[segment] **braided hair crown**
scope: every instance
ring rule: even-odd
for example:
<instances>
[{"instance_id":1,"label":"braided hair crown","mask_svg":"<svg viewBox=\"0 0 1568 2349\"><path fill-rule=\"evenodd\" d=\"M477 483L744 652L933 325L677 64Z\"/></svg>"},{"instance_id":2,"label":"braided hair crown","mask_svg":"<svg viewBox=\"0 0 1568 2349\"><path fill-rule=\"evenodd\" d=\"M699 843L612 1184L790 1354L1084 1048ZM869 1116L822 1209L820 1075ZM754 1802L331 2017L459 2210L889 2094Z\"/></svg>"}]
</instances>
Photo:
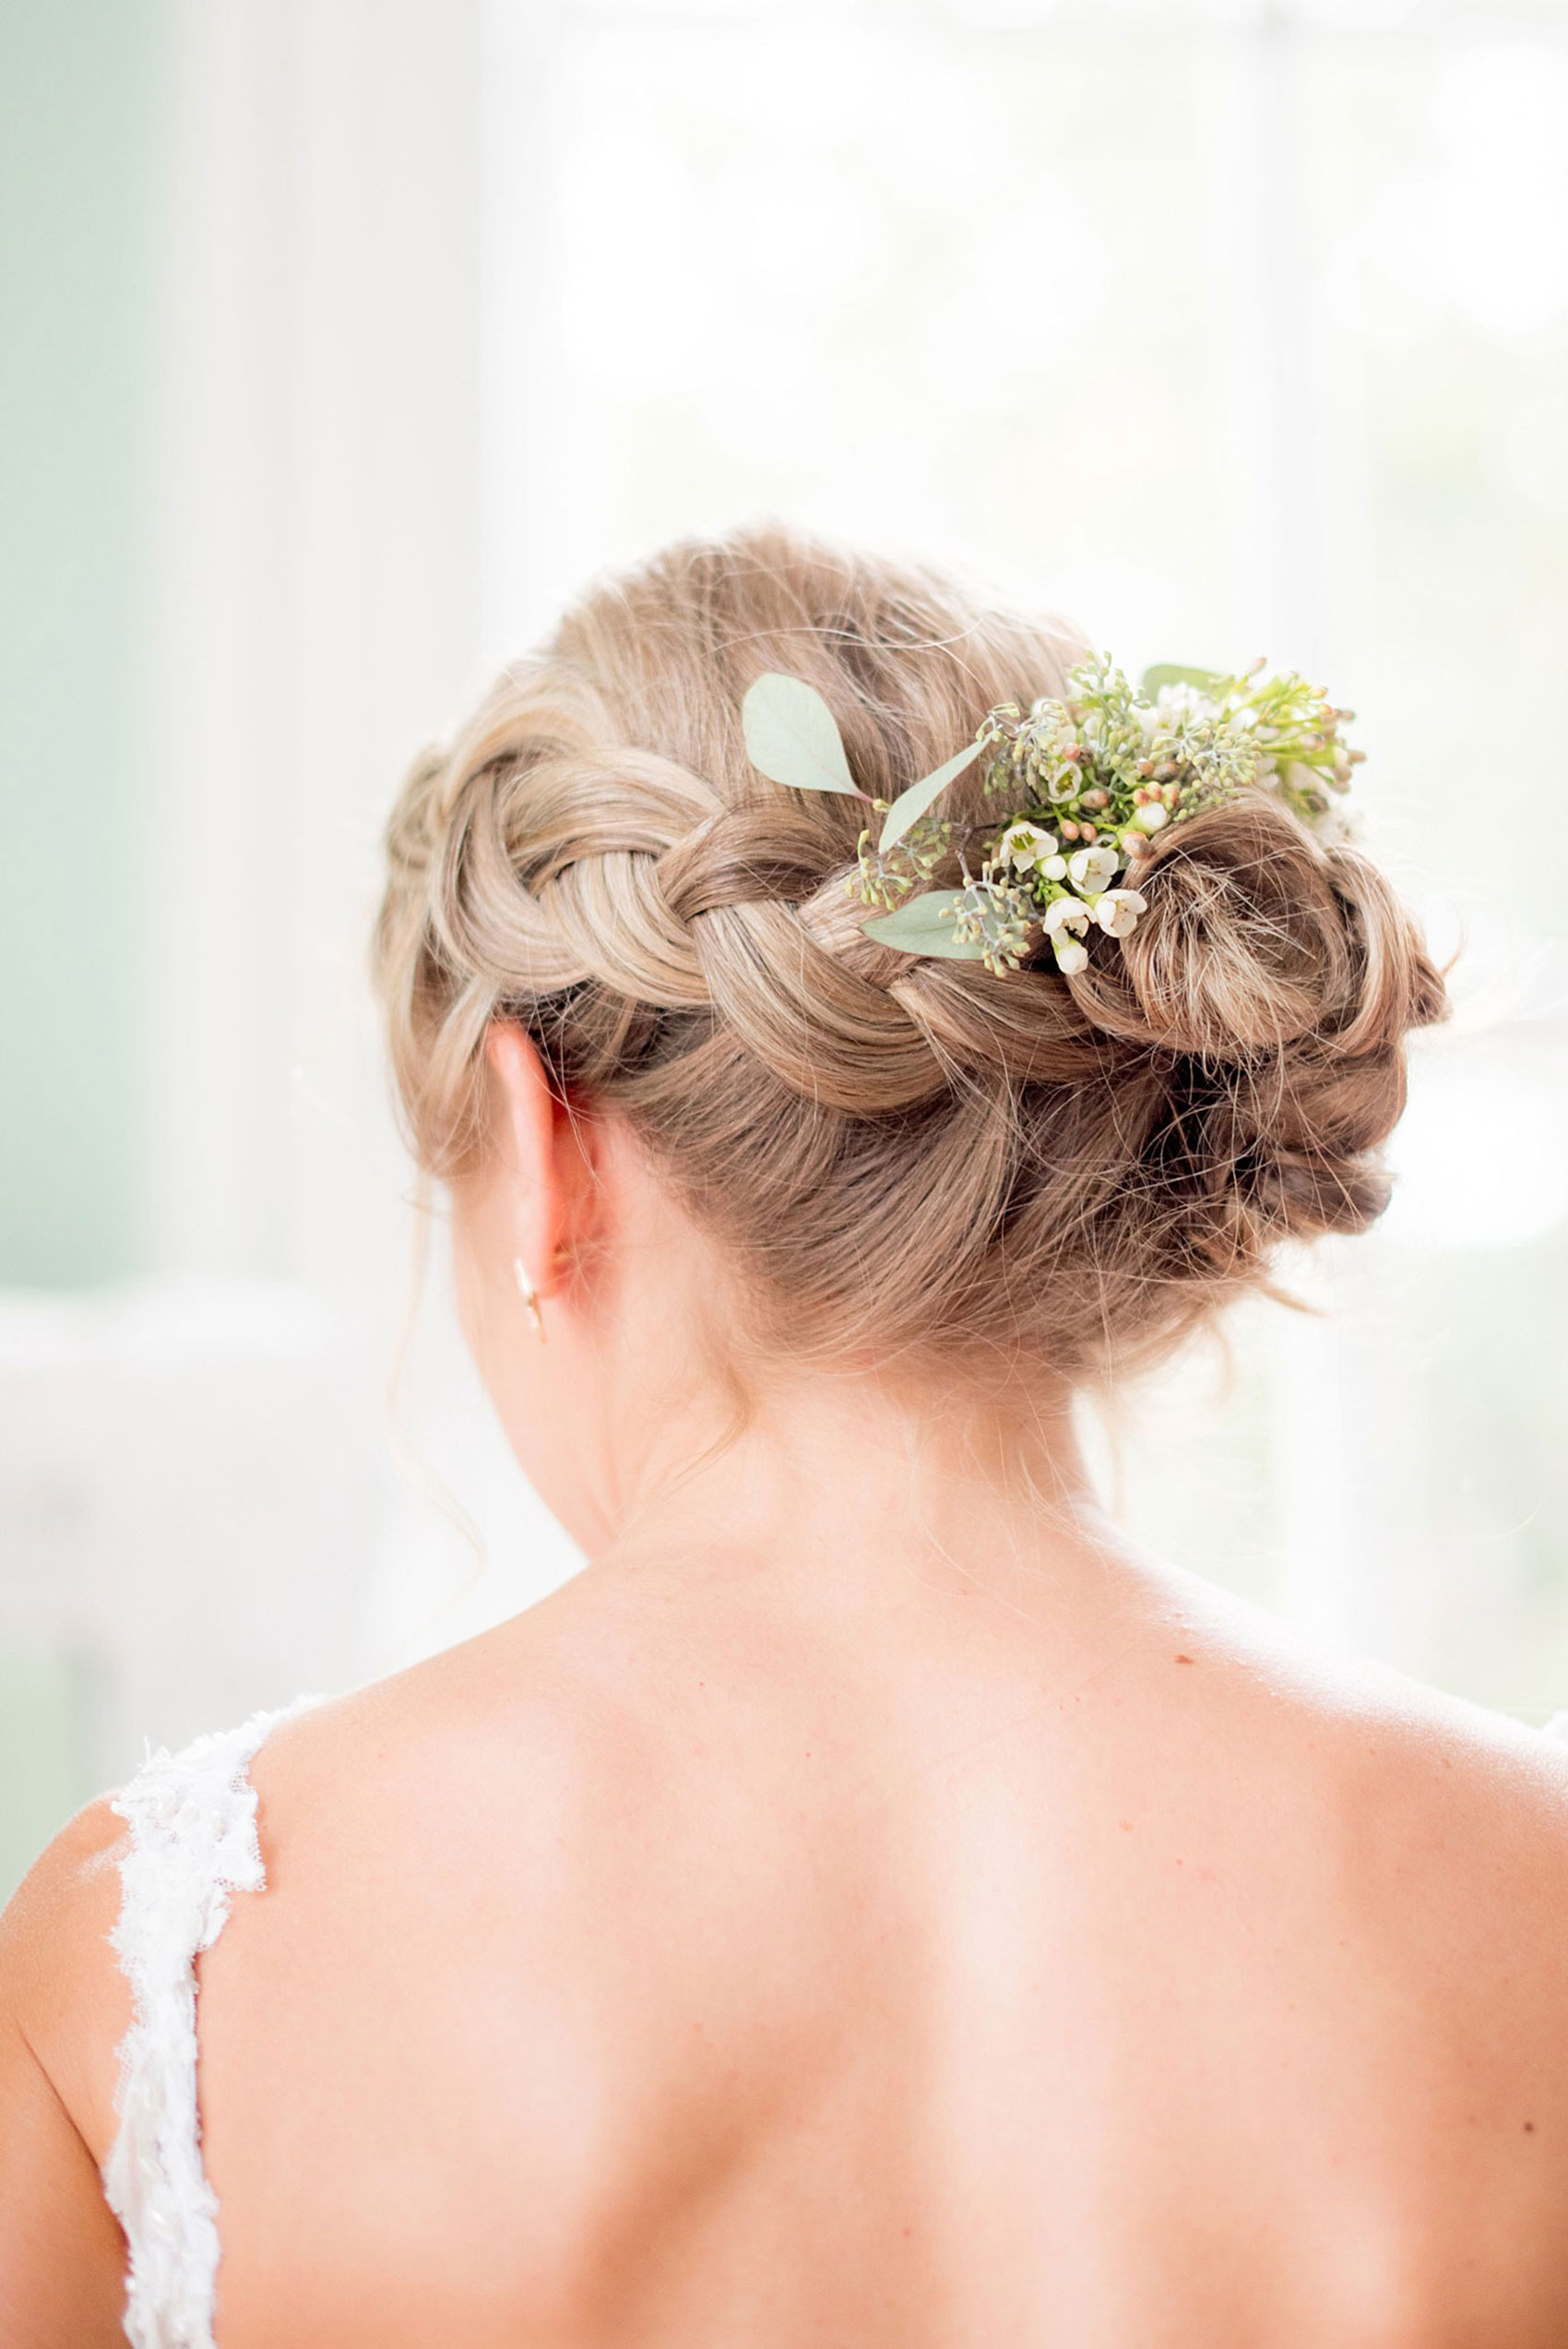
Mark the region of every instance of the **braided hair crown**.
<instances>
[{"instance_id":1,"label":"braided hair crown","mask_svg":"<svg viewBox=\"0 0 1568 2349\"><path fill-rule=\"evenodd\" d=\"M1387 1200L1377 1153L1404 1106L1406 1031L1443 1016L1443 984L1385 878L1359 849L1320 842L1277 798L1246 794L1170 830L1139 873L1149 911L1134 935L1067 977L1048 961L998 977L976 961L911 957L862 934L867 909L849 893L863 802L774 785L748 760L740 715L747 689L768 670L805 679L832 709L860 791L885 799L950 755L995 704L1060 695L1083 641L1061 624L1013 613L938 572L839 550L773 526L677 544L586 595L540 653L510 668L461 733L417 761L394 808L374 955L398 1091L414 1150L434 1174L457 1174L489 1148L483 1037L497 1017L525 1027L564 1094L628 1121L657 1168L729 1252L751 1306L747 1342L819 1360L883 1359L927 1346L1081 1377L1148 1359L1265 1272L1280 1240L1367 1226ZM981 785L961 777L953 805L982 823Z\"/></svg>"}]
</instances>

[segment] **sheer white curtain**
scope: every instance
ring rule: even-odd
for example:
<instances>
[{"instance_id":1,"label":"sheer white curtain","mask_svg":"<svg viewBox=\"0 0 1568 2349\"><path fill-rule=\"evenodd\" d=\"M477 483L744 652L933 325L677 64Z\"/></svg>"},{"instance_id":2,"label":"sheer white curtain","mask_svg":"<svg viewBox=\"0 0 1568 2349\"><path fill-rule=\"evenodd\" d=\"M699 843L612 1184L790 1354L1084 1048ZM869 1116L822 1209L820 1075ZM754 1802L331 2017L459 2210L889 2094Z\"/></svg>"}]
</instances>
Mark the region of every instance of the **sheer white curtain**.
<instances>
[{"instance_id":1,"label":"sheer white curtain","mask_svg":"<svg viewBox=\"0 0 1568 2349\"><path fill-rule=\"evenodd\" d=\"M236 1330L282 1294L315 1306L319 1402L303 1437L232 1415L231 1437L274 1496L273 1539L312 1559L312 1572L278 1586L267 1701L279 1694L279 1647L296 1657L292 1677L332 1686L394 1664L515 1606L571 1568L569 1549L519 1487L444 1310L440 1218L422 1211L387 1109L380 1033L364 972L386 813L404 765L486 682L481 588L490 461L483 419L484 33L476 0L298 0L267 12L204 2L178 12L168 222L165 566L160 608L163 787L156 862L162 890L158 1020L160 1269L166 1295L204 1297ZM211 1710L211 1623L222 1621L236 1546L219 1525L194 1605L208 1616L178 1685L180 1716ZM322 1506L327 1493L356 1499L349 1529ZM282 1411L303 1371L279 1382Z\"/></svg>"}]
</instances>

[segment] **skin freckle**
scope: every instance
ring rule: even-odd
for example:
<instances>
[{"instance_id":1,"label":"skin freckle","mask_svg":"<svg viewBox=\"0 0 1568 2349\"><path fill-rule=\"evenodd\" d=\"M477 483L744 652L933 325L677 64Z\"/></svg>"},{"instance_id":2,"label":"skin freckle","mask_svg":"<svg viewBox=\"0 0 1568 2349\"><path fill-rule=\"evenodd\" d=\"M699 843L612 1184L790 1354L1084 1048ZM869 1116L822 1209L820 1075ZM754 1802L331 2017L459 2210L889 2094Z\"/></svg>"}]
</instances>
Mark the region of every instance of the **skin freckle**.
<instances>
[{"instance_id":1,"label":"skin freckle","mask_svg":"<svg viewBox=\"0 0 1568 2349\"><path fill-rule=\"evenodd\" d=\"M1192 1664L1194 1660L1189 1653L1178 1653L1173 1660L1179 1664Z\"/></svg>"}]
</instances>

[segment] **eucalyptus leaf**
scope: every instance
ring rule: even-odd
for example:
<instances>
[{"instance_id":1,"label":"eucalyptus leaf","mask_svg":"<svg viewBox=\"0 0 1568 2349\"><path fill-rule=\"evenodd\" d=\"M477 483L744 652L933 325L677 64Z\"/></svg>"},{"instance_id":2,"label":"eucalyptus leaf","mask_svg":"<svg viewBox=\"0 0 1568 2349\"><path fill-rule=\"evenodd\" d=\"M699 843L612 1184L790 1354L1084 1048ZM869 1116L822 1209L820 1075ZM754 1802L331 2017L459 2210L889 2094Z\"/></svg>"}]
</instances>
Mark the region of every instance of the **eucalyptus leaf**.
<instances>
[{"instance_id":1,"label":"eucalyptus leaf","mask_svg":"<svg viewBox=\"0 0 1568 2349\"><path fill-rule=\"evenodd\" d=\"M877 844L879 852L886 853L929 809L944 789L979 756L980 745L974 742L937 769L908 788L890 805Z\"/></svg>"},{"instance_id":2,"label":"eucalyptus leaf","mask_svg":"<svg viewBox=\"0 0 1568 2349\"><path fill-rule=\"evenodd\" d=\"M1140 691L1146 699L1153 701L1163 687L1179 685L1188 686L1200 692L1210 694L1228 681L1222 674L1178 664L1158 664L1145 670L1140 681Z\"/></svg>"},{"instance_id":3,"label":"eucalyptus leaf","mask_svg":"<svg viewBox=\"0 0 1568 2349\"><path fill-rule=\"evenodd\" d=\"M966 943L956 939L950 910L960 900L961 890L929 891L912 899L894 912L865 922L862 934L905 952L958 960L983 960L986 949L981 942Z\"/></svg>"},{"instance_id":4,"label":"eucalyptus leaf","mask_svg":"<svg viewBox=\"0 0 1568 2349\"><path fill-rule=\"evenodd\" d=\"M793 788L862 795L853 782L837 724L824 698L802 679L777 672L762 674L749 689L742 703L742 724L747 751L753 764L776 782Z\"/></svg>"}]
</instances>

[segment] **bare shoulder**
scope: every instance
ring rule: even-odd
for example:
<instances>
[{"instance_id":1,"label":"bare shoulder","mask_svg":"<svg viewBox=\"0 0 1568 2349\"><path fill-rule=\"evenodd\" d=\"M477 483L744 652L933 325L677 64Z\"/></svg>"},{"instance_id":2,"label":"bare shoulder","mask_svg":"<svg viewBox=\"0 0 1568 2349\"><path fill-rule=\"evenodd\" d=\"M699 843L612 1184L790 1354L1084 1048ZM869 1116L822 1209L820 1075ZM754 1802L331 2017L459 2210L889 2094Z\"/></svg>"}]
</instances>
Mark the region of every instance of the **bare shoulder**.
<instances>
[{"instance_id":1,"label":"bare shoulder","mask_svg":"<svg viewBox=\"0 0 1568 2349\"><path fill-rule=\"evenodd\" d=\"M281 1938L292 1910L303 1933L319 1912L329 1911L339 1935L359 1916L373 1933L392 1883L402 1913L454 1914L482 1893L483 1930L499 1940L516 1922L523 1928L517 1958L523 1977L551 1947L554 1926L569 1936L573 1918L654 1856L646 1833L652 1806L669 1804L676 1787L683 1708L662 1709L641 1674L619 1669L612 1639L581 1638L541 1610L280 1724L251 1765L273 1927ZM222 1938L232 1949L260 1928L241 1902Z\"/></svg>"},{"instance_id":2,"label":"bare shoulder","mask_svg":"<svg viewBox=\"0 0 1568 2349\"><path fill-rule=\"evenodd\" d=\"M1343 1723L1345 1789L1366 1854L1414 1918L1442 1916L1453 1938L1450 1947L1491 1950L1508 1980L1550 1985L1568 2033L1568 1749L1532 1726L1391 1677L1360 1721L1354 1712Z\"/></svg>"},{"instance_id":3,"label":"bare shoulder","mask_svg":"<svg viewBox=\"0 0 1568 2349\"><path fill-rule=\"evenodd\" d=\"M275 2279L303 2271L375 2276L385 2268L382 2148L399 2147L396 2193L428 2217L430 2268L462 2306L473 2273L515 2272L519 2307L549 2307L579 2257L591 2268L596 2212L647 2176L649 2143L671 2134L659 1985L682 1977L682 1809L667 1802L664 1733L601 1658L568 1652L547 1626L484 1639L279 1725L252 1765L266 1891L240 1897L201 1966L204 2152L225 2218L224 2256L232 2304L271 2312Z\"/></svg>"},{"instance_id":4,"label":"bare shoulder","mask_svg":"<svg viewBox=\"0 0 1568 2349\"><path fill-rule=\"evenodd\" d=\"M54 1838L0 1917L0 2328L6 2341L33 2349L120 2340L123 2244L101 2192L98 2170L112 2135L114 2050L129 2021L129 1994L107 1943L119 1907L116 1860L125 1830L106 1799L90 1805Z\"/></svg>"},{"instance_id":5,"label":"bare shoulder","mask_svg":"<svg viewBox=\"0 0 1568 2349\"><path fill-rule=\"evenodd\" d=\"M0 1914L0 1958L8 1985L39 1973L38 1961L62 1926L75 1923L86 1907L109 1908L111 1922L117 1899L115 1864L125 1846L126 1830L113 1806L113 1797L106 1795L88 1804L62 1828L39 1857Z\"/></svg>"},{"instance_id":6,"label":"bare shoulder","mask_svg":"<svg viewBox=\"0 0 1568 2349\"><path fill-rule=\"evenodd\" d=\"M607 1745L617 1752L636 1732L625 1686L580 1642L561 1640L541 1608L465 1643L336 1699L311 1708L278 1727L251 1764L269 1883L300 1839L331 1840L341 1824L357 1831L367 1809L378 1813L385 1831L419 1837L434 1818L445 1839L463 1836L465 1795L485 1790L488 1831L494 1827L498 1808L550 1807L562 1799L569 1774L582 1772Z\"/></svg>"},{"instance_id":7,"label":"bare shoulder","mask_svg":"<svg viewBox=\"0 0 1568 2349\"><path fill-rule=\"evenodd\" d=\"M1198 1669L1176 1672L1178 1681L1202 1684L1205 1662L1214 1659L1217 1711L1234 1714L1239 1744L1298 1817L1321 1821L1325 1858L1348 1893L1414 1931L1442 1929L1448 1949L1512 1950L1510 1964L1554 1979L1568 2001L1568 1748L1535 1728L1367 1662L1329 1656L1253 1611L1205 1598L1195 1611L1197 1636L1187 1645Z\"/></svg>"},{"instance_id":8,"label":"bare shoulder","mask_svg":"<svg viewBox=\"0 0 1568 2349\"><path fill-rule=\"evenodd\" d=\"M113 2050L130 2021L130 1992L108 1943L118 1914L120 1890L117 1863L125 1846L126 1829L106 1795L85 1807L53 1839L0 1915L0 2006L12 2027L26 2036L89 2145L101 2160L113 2128Z\"/></svg>"}]
</instances>

